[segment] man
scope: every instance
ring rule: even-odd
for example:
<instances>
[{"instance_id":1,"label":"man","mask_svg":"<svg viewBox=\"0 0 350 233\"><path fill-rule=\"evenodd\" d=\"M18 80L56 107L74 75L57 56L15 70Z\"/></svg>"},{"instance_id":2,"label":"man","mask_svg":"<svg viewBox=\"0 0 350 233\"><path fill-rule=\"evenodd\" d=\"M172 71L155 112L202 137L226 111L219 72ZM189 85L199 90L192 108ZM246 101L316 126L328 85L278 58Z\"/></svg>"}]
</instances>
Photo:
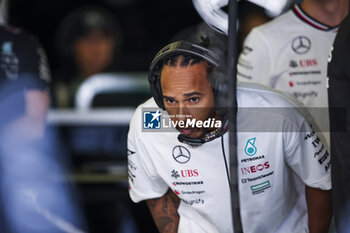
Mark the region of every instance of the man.
<instances>
[{"instance_id":1,"label":"man","mask_svg":"<svg viewBox=\"0 0 350 233\"><path fill-rule=\"evenodd\" d=\"M347 13L348 0L332 0L328 1L320 0L304 0L301 5L295 5L292 9L268 23L253 29L245 40L244 47L239 59L238 66L238 80L246 82L254 82L263 84L292 94L299 101L309 108L311 114L326 140L329 147L329 128L327 91L326 87L327 57L336 34L339 24L343 19Z\"/></svg>"},{"instance_id":2,"label":"man","mask_svg":"<svg viewBox=\"0 0 350 233\"><path fill-rule=\"evenodd\" d=\"M62 108L73 107L75 106L74 102L76 93L80 85L88 78L97 73L112 72L117 70L121 60L119 60L121 52L123 32L120 27L119 22L115 15L107 9L97 6L86 5L78 8L68 14L62 21L57 32L57 41L58 52L61 62L58 72L55 76L55 80L59 81L55 85L55 95L57 98L57 106Z\"/></svg>"},{"instance_id":3,"label":"man","mask_svg":"<svg viewBox=\"0 0 350 233\"><path fill-rule=\"evenodd\" d=\"M225 84L220 77L225 63L212 51L204 48L210 46L210 41L199 46L182 41L175 42L163 48L156 56L151 64L149 77L153 98L138 107L130 124L128 139L128 158L130 193L131 199L135 202L146 200L155 222L160 232L218 232L223 233L234 232L231 219L228 160L228 147L227 120L218 100L225 96ZM330 174L330 159L320 140L297 110L295 105L283 96L259 86L239 86L237 91L238 113L237 122L238 146L237 144L241 215L244 232L327 232L332 213L330 203ZM169 118L177 131L159 132L160 128L166 130ZM161 114L157 106L167 111Z\"/></svg>"},{"instance_id":4,"label":"man","mask_svg":"<svg viewBox=\"0 0 350 233\"><path fill-rule=\"evenodd\" d=\"M50 101L49 92L50 73L45 52L36 37L30 33L6 25L0 27L0 109L1 113L0 120L0 197L1 215L0 232L24 232L28 233L51 232L82 232L73 225L82 223L71 192L72 188L60 179L64 173L64 168L61 163L63 157L57 158L58 149L54 143L54 135L46 129L46 119Z\"/></svg>"},{"instance_id":5,"label":"man","mask_svg":"<svg viewBox=\"0 0 350 233\"><path fill-rule=\"evenodd\" d=\"M350 96L350 66L349 61L350 48L349 44L350 34L350 18L348 15L341 25L334 42L332 51L329 57L328 69L329 85L328 94L329 92L329 109L330 115L331 137L332 164L333 164L332 174L333 194L332 192L334 215L336 232L341 233L349 232L350 228L350 200L349 196L350 188L349 182L350 174L348 168L350 164L349 124L350 120L349 116L350 108L349 104Z\"/></svg>"},{"instance_id":6,"label":"man","mask_svg":"<svg viewBox=\"0 0 350 233\"><path fill-rule=\"evenodd\" d=\"M50 81L50 75L45 52L35 37L29 33L23 31L19 29L8 26L4 26L0 28L1 39L0 44L0 93L1 107L5 109L7 113L1 117L1 128L3 134L9 135L16 134L20 131L22 135L18 135L24 140L31 141L39 139L43 137L46 118L46 113L49 107L49 89L48 85Z\"/></svg>"}]
</instances>

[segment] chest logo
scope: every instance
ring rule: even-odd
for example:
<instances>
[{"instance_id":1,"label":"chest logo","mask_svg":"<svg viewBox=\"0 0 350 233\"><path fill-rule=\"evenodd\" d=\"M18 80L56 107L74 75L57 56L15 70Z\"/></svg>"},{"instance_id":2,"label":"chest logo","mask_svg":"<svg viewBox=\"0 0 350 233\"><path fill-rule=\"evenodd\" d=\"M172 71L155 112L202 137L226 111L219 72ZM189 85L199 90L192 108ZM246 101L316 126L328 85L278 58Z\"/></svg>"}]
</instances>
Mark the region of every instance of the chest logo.
<instances>
[{"instance_id":1,"label":"chest logo","mask_svg":"<svg viewBox=\"0 0 350 233\"><path fill-rule=\"evenodd\" d=\"M306 54L311 48L311 43L310 39L305 36L299 36L295 38L294 38L292 42L292 50L296 53L302 55L302 54Z\"/></svg>"},{"instance_id":2,"label":"chest logo","mask_svg":"<svg viewBox=\"0 0 350 233\"><path fill-rule=\"evenodd\" d=\"M172 177L176 179L181 176L179 174L178 171L174 170L173 170L170 172L172 173L171 176Z\"/></svg>"},{"instance_id":3,"label":"chest logo","mask_svg":"<svg viewBox=\"0 0 350 233\"><path fill-rule=\"evenodd\" d=\"M13 51L13 46L12 42L8 41L4 43L3 43L1 48L0 55L0 67L5 73L8 79L12 80L16 80L18 78L19 66L19 60L15 53Z\"/></svg>"},{"instance_id":4,"label":"chest logo","mask_svg":"<svg viewBox=\"0 0 350 233\"><path fill-rule=\"evenodd\" d=\"M173 157L177 162L182 164L186 163L190 160L191 156L191 155L188 149L182 146L175 146L173 149L172 153Z\"/></svg>"},{"instance_id":5,"label":"chest logo","mask_svg":"<svg viewBox=\"0 0 350 233\"><path fill-rule=\"evenodd\" d=\"M246 155L250 156L254 156L256 154L257 150L257 149L255 145L256 137L250 139L248 139L246 144L245 147L244 152L245 150Z\"/></svg>"}]
</instances>

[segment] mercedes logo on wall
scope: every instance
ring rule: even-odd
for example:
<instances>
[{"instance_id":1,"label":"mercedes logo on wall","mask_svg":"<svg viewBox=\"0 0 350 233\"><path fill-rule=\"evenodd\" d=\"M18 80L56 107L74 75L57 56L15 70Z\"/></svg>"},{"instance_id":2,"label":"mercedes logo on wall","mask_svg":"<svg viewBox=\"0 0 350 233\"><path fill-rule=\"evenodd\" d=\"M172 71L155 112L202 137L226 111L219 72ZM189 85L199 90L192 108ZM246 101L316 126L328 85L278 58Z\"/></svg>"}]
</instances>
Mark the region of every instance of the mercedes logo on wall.
<instances>
[{"instance_id":1,"label":"mercedes logo on wall","mask_svg":"<svg viewBox=\"0 0 350 233\"><path fill-rule=\"evenodd\" d=\"M172 153L173 157L177 162L182 164L186 163L190 160L191 156L189 150L186 148L182 146L175 146L173 149Z\"/></svg>"},{"instance_id":2,"label":"mercedes logo on wall","mask_svg":"<svg viewBox=\"0 0 350 233\"><path fill-rule=\"evenodd\" d=\"M294 39L293 38L292 44L292 48L295 53L300 54L306 54L311 48L311 43L310 39L305 36L299 36Z\"/></svg>"}]
</instances>

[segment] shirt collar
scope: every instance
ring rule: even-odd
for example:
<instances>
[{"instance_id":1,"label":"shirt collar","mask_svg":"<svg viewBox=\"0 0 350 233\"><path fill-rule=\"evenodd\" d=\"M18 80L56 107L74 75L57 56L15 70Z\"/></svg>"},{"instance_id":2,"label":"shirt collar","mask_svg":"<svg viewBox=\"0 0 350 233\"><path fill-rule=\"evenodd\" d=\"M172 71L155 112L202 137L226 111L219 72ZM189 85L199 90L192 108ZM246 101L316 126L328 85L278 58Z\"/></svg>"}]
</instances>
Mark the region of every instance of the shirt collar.
<instances>
[{"instance_id":1,"label":"shirt collar","mask_svg":"<svg viewBox=\"0 0 350 233\"><path fill-rule=\"evenodd\" d=\"M339 27L339 26L332 27L322 23L308 15L305 11L304 12L300 6L300 5L295 4L297 5L294 5L293 10L294 14L300 19L311 26L319 30L326 31L332 31L337 32Z\"/></svg>"}]
</instances>

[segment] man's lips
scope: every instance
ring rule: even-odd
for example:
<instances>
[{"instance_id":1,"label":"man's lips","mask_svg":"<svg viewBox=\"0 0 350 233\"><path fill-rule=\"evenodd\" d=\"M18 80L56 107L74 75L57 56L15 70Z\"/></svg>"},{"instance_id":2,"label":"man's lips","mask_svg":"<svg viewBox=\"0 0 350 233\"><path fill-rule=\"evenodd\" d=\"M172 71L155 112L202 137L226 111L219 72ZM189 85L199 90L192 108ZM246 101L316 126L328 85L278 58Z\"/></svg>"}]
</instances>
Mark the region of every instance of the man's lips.
<instances>
[{"instance_id":1,"label":"man's lips","mask_svg":"<svg viewBox=\"0 0 350 233\"><path fill-rule=\"evenodd\" d=\"M178 131L179 129L180 133L186 136L191 135L195 130L195 128L179 128Z\"/></svg>"}]
</instances>

